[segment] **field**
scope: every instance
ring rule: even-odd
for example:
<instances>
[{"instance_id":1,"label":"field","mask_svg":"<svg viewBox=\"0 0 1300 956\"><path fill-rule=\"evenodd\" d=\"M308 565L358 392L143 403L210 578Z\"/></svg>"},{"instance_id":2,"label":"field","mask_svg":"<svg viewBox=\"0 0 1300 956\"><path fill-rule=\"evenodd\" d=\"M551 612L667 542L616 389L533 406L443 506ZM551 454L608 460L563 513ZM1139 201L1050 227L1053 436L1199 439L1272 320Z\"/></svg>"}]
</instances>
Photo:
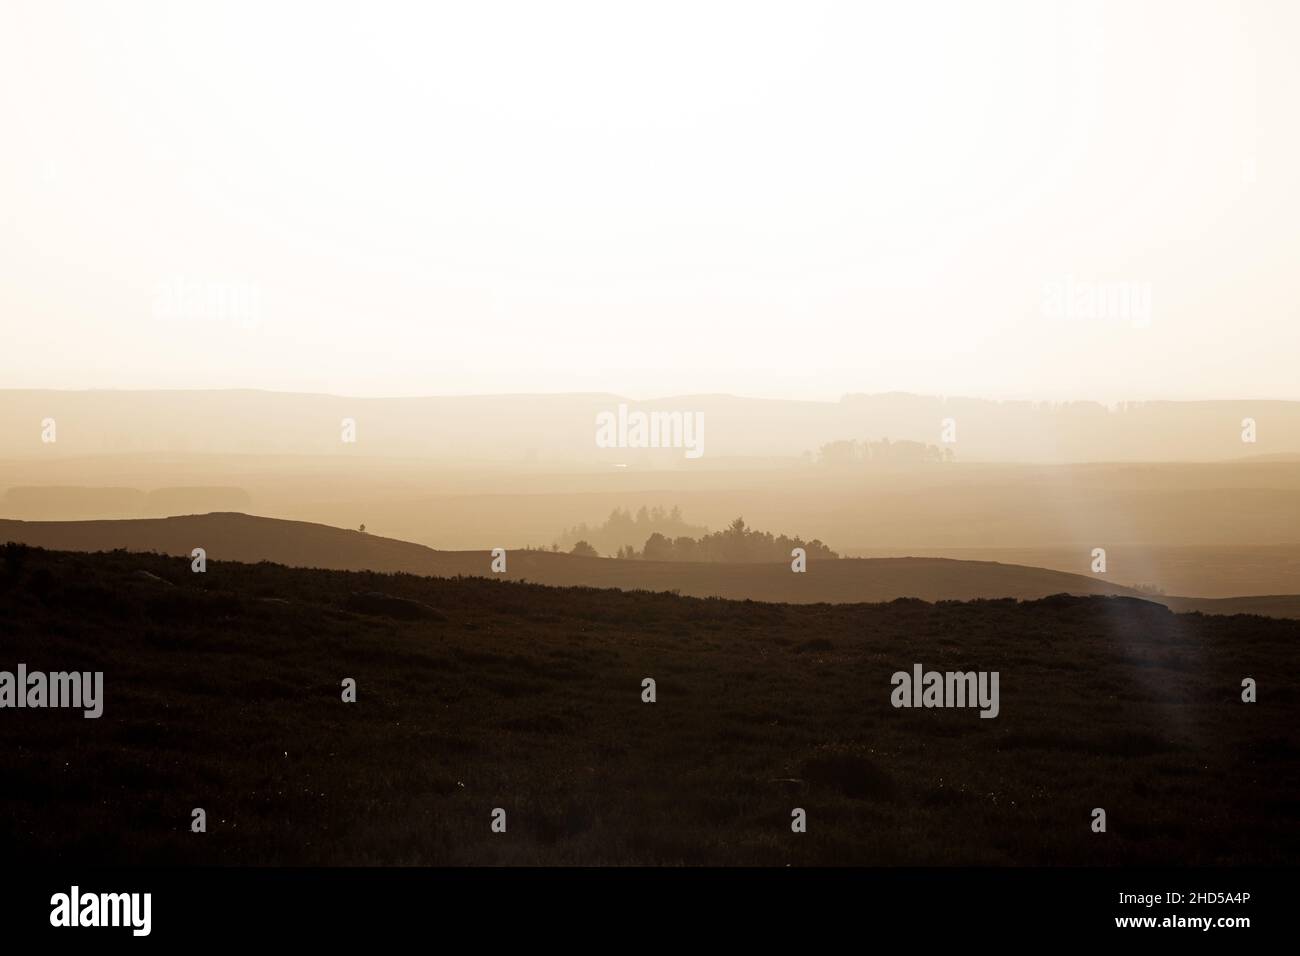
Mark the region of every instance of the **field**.
<instances>
[{"instance_id":1,"label":"field","mask_svg":"<svg viewBox=\"0 0 1300 956\"><path fill-rule=\"evenodd\" d=\"M907 557L825 560L810 558L808 574L792 574L788 563L704 563L593 558L545 551L510 551L505 579L556 586L673 592L690 596L793 603L879 603L906 596L932 601L991 599L1009 597L1025 600L1065 593L1077 595L1109 594L1148 598L1178 611L1198 611L1209 614L1257 614L1300 619L1300 596L1292 592L1228 598L1153 596L1115 584L1111 575L1093 575L984 560ZM149 519L33 522L0 519L0 539L56 550L95 552L121 549L186 557L199 545L212 558L249 563L268 561L295 567L411 574L438 577L495 576L489 551L438 551L412 542L323 525L235 513L218 513Z\"/></svg>"},{"instance_id":2,"label":"field","mask_svg":"<svg viewBox=\"0 0 1300 956\"><path fill-rule=\"evenodd\" d=\"M122 552L81 554L12 550L0 572L0 669L103 670L105 714L95 721L70 710L0 710L0 856L15 863L378 864L797 864L1283 864L1300 856L1300 694L1294 665L1300 622L1253 617L1182 614L1128 597L1057 597L1031 601L788 605L461 578L302 569L212 561L201 576L183 558ZM1000 672L1000 716L982 720L975 709L893 709L890 676L917 663L932 669ZM1240 701L1242 678L1258 680L1259 703ZM206 809L207 833L190 832L191 810ZM807 833L791 833L791 810L807 810ZM493 808L507 811L506 833L491 832ZM341 701L343 679L356 679L357 703ZM1090 830L1095 807L1107 811L1107 832ZM642 702L644 677L656 679L657 702Z\"/></svg>"}]
</instances>

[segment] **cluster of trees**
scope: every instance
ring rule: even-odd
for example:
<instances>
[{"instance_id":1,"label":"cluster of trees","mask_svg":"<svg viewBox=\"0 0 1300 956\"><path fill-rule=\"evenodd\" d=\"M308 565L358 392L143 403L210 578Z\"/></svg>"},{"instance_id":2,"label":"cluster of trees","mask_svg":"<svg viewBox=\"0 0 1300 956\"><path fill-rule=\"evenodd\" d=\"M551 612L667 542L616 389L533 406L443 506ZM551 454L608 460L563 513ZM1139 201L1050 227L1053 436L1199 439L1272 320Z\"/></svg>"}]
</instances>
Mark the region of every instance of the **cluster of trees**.
<instances>
[{"instance_id":1,"label":"cluster of trees","mask_svg":"<svg viewBox=\"0 0 1300 956\"><path fill-rule=\"evenodd\" d=\"M737 518L726 530L704 535L698 538L683 536L671 538L657 532L649 535L640 553L629 545L619 549L616 553L617 558L662 561L728 562L751 563L789 561L794 547L803 548L809 559L832 559L840 557L819 540L805 541L800 538L762 532L746 527L743 518Z\"/></svg>"},{"instance_id":2,"label":"cluster of trees","mask_svg":"<svg viewBox=\"0 0 1300 956\"><path fill-rule=\"evenodd\" d=\"M841 440L822 445L816 456L817 464L827 467L850 467L870 463L901 465L928 464L954 461L954 455L951 447L944 447L908 440L892 441L886 438L877 441Z\"/></svg>"},{"instance_id":3,"label":"cluster of trees","mask_svg":"<svg viewBox=\"0 0 1300 956\"><path fill-rule=\"evenodd\" d=\"M657 533L670 539L685 536L698 536L707 532L707 527L688 524L684 519L679 507L675 506L668 510L658 506L650 508L643 506L634 513L629 509L614 509L604 524L593 528L584 523L566 530L552 550L564 550L573 553L586 553L586 549L605 554L615 554L632 545L645 541L648 536ZM575 551L580 544L587 548Z\"/></svg>"}]
</instances>

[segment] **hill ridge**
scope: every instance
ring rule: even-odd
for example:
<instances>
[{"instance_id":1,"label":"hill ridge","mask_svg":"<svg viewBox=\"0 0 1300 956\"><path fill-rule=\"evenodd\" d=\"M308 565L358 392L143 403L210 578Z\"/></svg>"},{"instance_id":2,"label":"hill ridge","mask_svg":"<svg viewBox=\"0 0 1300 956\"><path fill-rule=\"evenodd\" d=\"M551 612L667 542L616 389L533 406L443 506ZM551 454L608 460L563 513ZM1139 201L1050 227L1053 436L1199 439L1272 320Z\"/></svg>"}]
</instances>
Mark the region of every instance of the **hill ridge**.
<instances>
[{"instance_id":1,"label":"hill ridge","mask_svg":"<svg viewBox=\"0 0 1300 956\"><path fill-rule=\"evenodd\" d=\"M319 523L232 512L216 512L199 515L59 522L0 519L0 542L13 541L54 550L87 552L120 550L161 553L188 558L195 547L204 548L208 561L270 562L295 567L350 571L399 572L436 577L474 576L526 581L560 587L587 587L674 592L687 596L784 603L875 603L906 597L928 601L998 599L1036 600L1060 594L1122 596L1185 611L1213 613L1261 613L1271 616L1300 617L1300 598L1286 594L1224 599L1165 597L1063 571L997 562L918 556L886 558L846 558L810 562L808 572L794 575L786 564L735 564L645 561L582 557L545 551L507 550L507 572L493 574L490 550L447 551L399 539Z\"/></svg>"}]
</instances>

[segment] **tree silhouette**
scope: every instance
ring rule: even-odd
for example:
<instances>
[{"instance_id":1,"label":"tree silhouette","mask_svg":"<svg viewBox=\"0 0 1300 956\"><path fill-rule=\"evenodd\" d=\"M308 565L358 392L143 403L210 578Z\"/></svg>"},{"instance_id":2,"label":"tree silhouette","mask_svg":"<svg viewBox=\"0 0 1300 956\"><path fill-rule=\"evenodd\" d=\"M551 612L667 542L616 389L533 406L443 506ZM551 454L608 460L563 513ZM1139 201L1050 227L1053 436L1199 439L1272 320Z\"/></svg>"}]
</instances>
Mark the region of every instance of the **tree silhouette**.
<instances>
[{"instance_id":1,"label":"tree silhouette","mask_svg":"<svg viewBox=\"0 0 1300 956\"><path fill-rule=\"evenodd\" d=\"M757 531L746 526L742 517L738 517L723 531L707 534L698 539L682 536L671 540L658 533L652 534L646 541L642 557L651 560L725 562L733 563L789 562L793 548L802 547L810 558L835 559L840 556L818 539L806 542L802 538Z\"/></svg>"}]
</instances>

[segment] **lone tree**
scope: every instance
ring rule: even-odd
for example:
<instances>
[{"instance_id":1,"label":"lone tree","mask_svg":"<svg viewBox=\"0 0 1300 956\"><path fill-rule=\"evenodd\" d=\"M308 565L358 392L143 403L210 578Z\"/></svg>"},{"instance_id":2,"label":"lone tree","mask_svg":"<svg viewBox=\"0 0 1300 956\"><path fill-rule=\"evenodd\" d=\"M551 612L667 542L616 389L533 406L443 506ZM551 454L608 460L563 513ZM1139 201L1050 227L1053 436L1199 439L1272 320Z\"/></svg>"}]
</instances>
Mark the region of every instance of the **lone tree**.
<instances>
[{"instance_id":1,"label":"lone tree","mask_svg":"<svg viewBox=\"0 0 1300 956\"><path fill-rule=\"evenodd\" d=\"M571 549L570 554L579 556L590 557L598 557L599 555L595 548L585 540L579 540Z\"/></svg>"}]
</instances>

